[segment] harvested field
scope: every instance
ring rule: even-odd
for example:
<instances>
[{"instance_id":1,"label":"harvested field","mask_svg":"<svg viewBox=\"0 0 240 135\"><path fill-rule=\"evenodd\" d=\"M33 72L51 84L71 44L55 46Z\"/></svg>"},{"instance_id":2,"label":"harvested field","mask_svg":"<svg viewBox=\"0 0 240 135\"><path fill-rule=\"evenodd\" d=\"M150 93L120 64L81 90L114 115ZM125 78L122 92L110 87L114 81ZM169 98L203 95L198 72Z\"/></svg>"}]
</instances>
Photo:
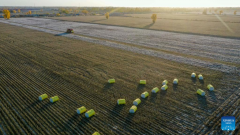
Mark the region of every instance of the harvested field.
<instances>
[{"instance_id":1,"label":"harvested field","mask_svg":"<svg viewBox=\"0 0 240 135\"><path fill-rule=\"evenodd\" d=\"M198 14L179 14L175 13L171 14L163 13L158 13L157 15L159 20L164 19L175 20L179 20L196 21L213 22L219 22L219 20L214 14L202 15L202 13ZM240 21L240 17L238 16L234 16L233 14L231 15L219 15L223 21L227 23L229 22L234 23L239 23ZM151 14L126 14L126 16L128 16L138 18L142 18L149 19L149 16L151 16Z\"/></svg>"},{"instance_id":2,"label":"harvested field","mask_svg":"<svg viewBox=\"0 0 240 135\"><path fill-rule=\"evenodd\" d=\"M6 22L12 24L1 23L0 28L2 32L0 34L0 87L1 125L1 133L13 134L91 134L96 131L102 134L184 134L203 133L214 132L220 125L208 125L212 122L219 121L220 115L225 114L231 114L239 119L239 100L240 84L238 66L225 65L218 63L221 67L226 66L227 70L220 68L212 68L208 66L199 66L196 62L200 61L209 64L215 64L195 59L192 59L193 64L185 62L179 63L177 57L170 53L164 54L173 59L161 58L164 56L157 57L144 52L152 51L142 48L136 43L135 48L131 46L93 38L76 35L55 36L56 33L61 33L66 30L65 26L61 27L57 27L50 22L48 25L30 25L29 22L36 23L42 21L48 23L49 19L27 19L33 21L21 21L21 19L12 19ZM132 105L132 101L140 97L141 93L148 91L155 87L161 87L161 82L166 79L170 81L168 91L161 91L155 95L151 93L147 99L142 99L142 103L138 107L137 111L133 116L128 113L129 109ZM226 39L219 38L213 39L211 48L219 48L223 47L222 51L228 52L230 48L223 46L218 46L216 42L227 43L233 46L238 47L237 41L233 39ZM84 105L88 109L93 109L98 113L89 120L82 115L76 115L76 109ZM38 96L46 92L50 96L59 95L60 100L52 105L48 100L38 101ZM190 76L192 72L204 74L204 83L197 80L192 80ZM206 97L201 97L196 94L197 87L206 91ZM127 104L123 106L117 106L117 99L121 98L126 99ZM209 92L206 87L209 82L215 87L216 92ZM179 80L179 85L175 87L170 83L176 76ZM147 79L146 87L138 84L141 79ZM111 78L116 78L116 83L111 85L106 82ZM229 112L222 112L221 107L227 107ZM183 57L179 60L191 61L191 58ZM75 24L69 23L66 27L72 26L75 32ZM239 134L240 130L236 130L233 134ZM239 52L239 49L235 48L234 50ZM220 114L216 118L214 114ZM140 49L142 53L135 50ZM159 50L155 52L161 54ZM240 127L238 122L236 127ZM206 129L207 124L210 128ZM237 60L234 63L239 64ZM228 56L233 57L230 53ZM208 118L211 122L207 122ZM22 27L13 26L17 25Z\"/></svg>"},{"instance_id":3,"label":"harvested field","mask_svg":"<svg viewBox=\"0 0 240 135\"><path fill-rule=\"evenodd\" d=\"M235 37L239 38L240 36L240 30L238 29L240 26L240 16L228 15L222 15L218 17L234 32L229 31L227 27L219 20L217 16L213 15L179 14L158 14L158 18L155 24L153 24L151 18L150 20L151 14L127 14L125 15L130 17L123 17L111 16L108 20L103 16L89 16L67 17L53 17L52 19L71 21L80 22L96 23L101 24L112 25L132 27L147 29L163 30L168 31L172 31L186 33L200 34L205 35L209 35L227 37Z\"/></svg>"}]
</instances>

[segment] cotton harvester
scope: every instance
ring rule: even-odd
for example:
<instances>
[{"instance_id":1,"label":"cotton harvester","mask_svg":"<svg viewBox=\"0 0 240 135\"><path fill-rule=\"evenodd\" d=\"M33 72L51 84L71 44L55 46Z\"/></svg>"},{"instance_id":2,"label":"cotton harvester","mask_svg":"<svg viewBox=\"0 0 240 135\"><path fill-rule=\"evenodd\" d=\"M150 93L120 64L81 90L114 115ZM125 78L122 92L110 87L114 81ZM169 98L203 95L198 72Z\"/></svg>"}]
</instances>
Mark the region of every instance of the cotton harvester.
<instances>
[{"instance_id":1,"label":"cotton harvester","mask_svg":"<svg viewBox=\"0 0 240 135\"><path fill-rule=\"evenodd\" d=\"M66 33L74 33L73 29L67 29Z\"/></svg>"}]
</instances>

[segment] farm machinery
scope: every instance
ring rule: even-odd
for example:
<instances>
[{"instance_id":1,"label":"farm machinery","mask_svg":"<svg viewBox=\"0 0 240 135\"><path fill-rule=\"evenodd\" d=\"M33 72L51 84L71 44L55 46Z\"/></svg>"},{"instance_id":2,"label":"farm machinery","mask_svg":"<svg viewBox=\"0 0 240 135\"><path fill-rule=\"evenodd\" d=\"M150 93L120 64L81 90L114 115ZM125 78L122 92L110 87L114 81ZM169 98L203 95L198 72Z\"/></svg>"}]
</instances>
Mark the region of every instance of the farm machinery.
<instances>
[{"instance_id":1,"label":"farm machinery","mask_svg":"<svg viewBox=\"0 0 240 135\"><path fill-rule=\"evenodd\" d=\"M74 33L73 29L67 29L66 33Z\"/></svg>"}]
</instances>

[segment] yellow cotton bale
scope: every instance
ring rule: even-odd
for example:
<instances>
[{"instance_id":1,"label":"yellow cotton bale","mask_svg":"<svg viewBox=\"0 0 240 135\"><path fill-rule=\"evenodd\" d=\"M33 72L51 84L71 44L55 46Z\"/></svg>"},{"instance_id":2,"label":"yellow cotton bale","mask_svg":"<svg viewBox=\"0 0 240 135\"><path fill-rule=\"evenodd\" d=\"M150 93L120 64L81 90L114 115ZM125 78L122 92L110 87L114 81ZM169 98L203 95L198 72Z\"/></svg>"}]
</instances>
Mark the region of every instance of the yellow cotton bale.
<instances>
[{"instance_id":1,"label":"yellow cotton bale","mask_svg":"<svg viewBox=\"0 0 240 135\"><path fill-rule=\"evenodd\" d=\"M125 99L118 99L117 101L118 105L126 104L126 103Z\"/></svg>"},{"instance_id":2,"label":"yellow cotton bale","mask_svg":"<svg viewBox=\"0 0 240 135\"><path fill-rule=\"evenodd\" d=\"M152 89L152 93L156 93L160 90L158 89L160 88L156 87Z\"/></svg>"},{"instance_id":3,"label":"yellow cotton bale","mask_svg":"<svg viewBox=\"0 0 240 135\"><path fill-rule=\"evenodd\" d=\"M78 114L82 114L82 113L86 112L86 107L83 106L79 108L78 107L77 112Z\"/></svg>"},{"instance_id":4,"label":"yellow cotton bale","mask_svg":"<svg viewBox=\"0 0 240 135\"><path fill-rule=\"evenodd\" d=\"M173 84L178 84L178 79L175 78L173 81Z\"/></svg>"},{"instance_id":5,"label":"yellow cotton bale","mask_svg":"<svg viewBox=\"0 0 240 135\"><path fill-rule=\"evenodd\" d=\"M135 106L139 105L141 102L142 101L138 98L134 100L133 103Z\"/></svg>"},{"instance_id":6,"label":"yellow cotton bale","mask_svg":"<svg viewBox=\"0 0 240 135\"><path fill-rule=\"evenodd\" d=\"M93 116L94 114L95 116L95 111L92 109L88 111L85 113L85 115L88 119L89 118Z\"/></svg>"},{"instance_id":7,"label":"yellow cotton bale","mask_svg":"<svg viewBox=\"0 0 240 135\"><path fill-rule=\"evenodd\" d=\"M147 98L149 95L149 93L147 92L145 92L141 94L142 99L143 98Z\"/></svg>"},{"instance_id":8,"label":"yellow cotton bale","mask_svg":"<svg viewBox=\"0 0 240 135\"><path fill-rule=\"evenodd\" d=\"M39 96L39 100L41 101L49 97L48 96L47 94L43 94Z\"/></svg>"},{"instance_id":9,"label":"yellow cotton bale","mask_svg":"<svg viewBox=\"0 0 240 135\"><path fill-rule=\"evenodd\" d=\"M161 90L167 90L168 88L168 86L167 85L163 85L161 88Z\"/></svg>"},{"instance_id":10,"label":"yellow cotton bale","mask_svg":"<svg viewBox=\"0 0 240 135\"><path fill-rule=\"evenodd\" d=\"M200 96L205 96L205 92L203 90L199 89L197 90L197 94L202 95Z\"/></svg>"},{"instance_id":11,"label":"yellow cotton bale","mask_svg":"<svg viewBox=\"0 0 240 135\"><path fill-rule=\"evenodd\" d=\"M140 84L146 84L146 80L140 80Z\"/></svg>"},{"instance_id":12,"label":"yellow cotton bale","mask_svg":"<svg viewBox=\"0 0 240 135\"><path fill-rule=\"evenodd\" d=\"M203 77L200 73L198 76L199 80L203 80Z\"/></svg>"},{"instance_id":13,"label":"yellow cotton bale","mask_svg":"<svg viewBox=\"0 0 240 135\"><path fill-rule=\"evenodd\" d=\"M137 109L138 108L134 105L130 108L129 113L135 113Z\"/></svg>"},{"instance_id":14,"label":"yellow cotton bale","mask_svg":"<svg viewBox=\"0 0 240 135\"><path fill-rule=\"evenodd\" d=\"M162 83L162 85L167 85L168 83L167 79L166 81L165 79Z\"/></svg>"},{"instance_id":15,"label":"yellow cotton bale","mask_svg":"<svg viewBox=\"0 0 240 135\"><path fill-rule=\"evenodd\" d=\"M59 100L59 97L57 96L52 97L50 98L50 102L54 103L55 102Z\"/></svg>"},{"instance_id":16,"label":"yellow cotton bale","mask_svg":"<svg viewBox=\"0 0 240 135\"><path fill-rule=\"evenodd\" d=\"M214 89L214 87L210 84L208 84L207 88L211 91L215 90Z\"/></svg>"},{"instance_id":17,"label":"yellow cotton bale","mask_svg":"<svg viewBox=\"0 0 240 135\"><path fill-rule=\"evenodd\" d=\"M96 132L95 132L91 135L100 135L100 133Z\"/></svg>"},{"instance_id":18,"label":"yellow cotton bale","mask_svg":"<svg viewBox=\"0 0 240 135\"><path fill-rule=\"evenodd\" d=\"M195 78L196 77L196 73L192 73L191 76L193 78Z\"/></svg>"},{"instance_id":19,"label":"yellow cotton bale","mask_svg":"<svg viewBox=\"0 0 240 135\"><path fill-rule=\"evenodd\" d=\"M115 79L110 79L109 78L108 83L115 83Z\"/></svg>"}]
</instances>

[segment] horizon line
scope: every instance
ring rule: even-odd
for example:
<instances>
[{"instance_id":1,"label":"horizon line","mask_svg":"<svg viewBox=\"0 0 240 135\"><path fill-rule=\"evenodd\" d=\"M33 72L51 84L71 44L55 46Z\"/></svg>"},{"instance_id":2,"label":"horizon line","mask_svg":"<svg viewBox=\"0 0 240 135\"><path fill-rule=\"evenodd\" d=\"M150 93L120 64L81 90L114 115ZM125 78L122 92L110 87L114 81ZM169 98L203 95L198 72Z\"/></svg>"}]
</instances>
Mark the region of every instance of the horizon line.
<instances>
[{"instance_id":1,"label":"horizon line","mask_svg":"<svg viewBox=\"0 0 240 135\"><path fill-rule=\"evenodd\" d=\"M219 7L218 6L214 7L174 7L176 6L170 7L128 7L122 6L124 7L110 6L0 6L1 7L88 7L97 8L110 7L114 8L114 7L116 8L240 8L240 6L236 7L231 6L227 7L223 7L219 6Z\"/></svg>"}]
</instances>

